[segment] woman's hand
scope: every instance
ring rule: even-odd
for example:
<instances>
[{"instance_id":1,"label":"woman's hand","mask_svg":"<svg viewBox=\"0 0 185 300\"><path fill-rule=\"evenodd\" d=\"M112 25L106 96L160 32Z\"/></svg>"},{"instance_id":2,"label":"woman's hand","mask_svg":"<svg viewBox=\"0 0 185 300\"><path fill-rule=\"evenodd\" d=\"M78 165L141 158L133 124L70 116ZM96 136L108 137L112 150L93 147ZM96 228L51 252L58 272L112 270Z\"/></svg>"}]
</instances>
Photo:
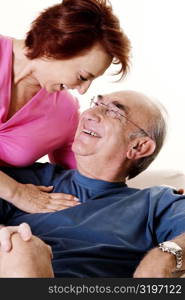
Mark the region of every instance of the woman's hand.
<instances>
[{"instance_id":1,"label":"woman's hand","mask_svg":"<svg viewBox=\"0 0 185 300\"><path fill-rule=\"evenodd\" d=\"M31 213L39 213L52 212L64 209L75 206L80 204L80 203L76 197L72 195L61 193L49 193L53 190L53 186L48 187L44 186L38 186L31 184L18 184L16 191L13 198L10 202L18 208L26 212Z\"/></svg>"},{"instance_id":2,"label":"woman's hand","mask_svg":"<svg viewBox=\"0 0 185 300\"><path fill-rule=\"evenodd\" d=\"M7 227L0 225L0 250L7 252L11 250L12 246L11 239L12 234L15 233L19 233L21 237L24 241L28 241L31 239L32 235L31 229L27 223L23 223L18 226L7 226Z\"/></svg>"}]
</instances>

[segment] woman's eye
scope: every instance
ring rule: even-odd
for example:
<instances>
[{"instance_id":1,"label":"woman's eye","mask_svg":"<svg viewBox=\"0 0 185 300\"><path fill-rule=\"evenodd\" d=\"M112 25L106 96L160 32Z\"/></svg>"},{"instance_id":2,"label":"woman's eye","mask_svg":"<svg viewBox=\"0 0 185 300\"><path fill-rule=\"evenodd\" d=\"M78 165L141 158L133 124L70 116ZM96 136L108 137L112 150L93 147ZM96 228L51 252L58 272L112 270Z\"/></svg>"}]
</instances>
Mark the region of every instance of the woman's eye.
<instances>
[{"instance_id":1,"label":"woman's eye","mask_svg":"<svg viewBox=\"0 0 185 300\"><path fill-rule=\"evenodd\" d=\"M80 74L79 79L82 81L87 81L88 79L84 77L81 75Z\"/></svg>"}]
</instances>

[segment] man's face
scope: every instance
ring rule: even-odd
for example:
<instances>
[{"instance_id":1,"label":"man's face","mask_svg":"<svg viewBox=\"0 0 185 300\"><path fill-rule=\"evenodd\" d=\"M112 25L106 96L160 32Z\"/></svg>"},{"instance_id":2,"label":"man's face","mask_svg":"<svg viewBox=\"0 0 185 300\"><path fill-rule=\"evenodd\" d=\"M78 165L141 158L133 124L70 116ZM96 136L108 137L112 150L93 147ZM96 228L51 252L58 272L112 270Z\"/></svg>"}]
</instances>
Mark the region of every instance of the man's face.
<instances>
[{"instance_id":1,"label":"man's face","mask_svg":"<svg viewBox=\"0 0 185 300\"><path fill-rule=\"evenodd\" d=\"M132 121L140 127L143 128L143 121L141 115L142 106L136 101L136 97L130 97L129 93L125 92L118 92L98 97L97 103L91 108L82 113L77 131L75 137L73 145L73 150L77 156L95 156L99 159L100 158L105 161L114 161L116 160L122 162L126 156L130 141L129 136L132 132L140 130L132 123L128 119Z\"/></svg>"}]
</instances>

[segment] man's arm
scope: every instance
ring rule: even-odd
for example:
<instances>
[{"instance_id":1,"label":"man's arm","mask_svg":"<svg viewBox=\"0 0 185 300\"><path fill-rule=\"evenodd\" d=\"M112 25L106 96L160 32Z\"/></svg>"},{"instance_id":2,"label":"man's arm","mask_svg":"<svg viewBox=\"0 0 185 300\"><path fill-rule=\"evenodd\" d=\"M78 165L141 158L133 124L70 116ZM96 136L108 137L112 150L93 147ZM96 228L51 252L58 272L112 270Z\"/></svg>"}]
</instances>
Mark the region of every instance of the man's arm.
<instances>
[{"instance_id":1,"label":"man's arm","mask_svg":"<svg viewBox=\"0 0 185 300\"><path fill-rule=\"evenodd\" d=\"M135 271L133 277L136 278L161 278L174 277L175 271L176 273L176 278L178 273L176 269L176 259L175 255L167 252L163 252L162 250L157 247L149 251L146 255L141 261ZM182 266L180 270L179 271L185 270L185 233L184 233L171 240L171 242L174 242L179 245L182 249L183 254Z\"/></svg>"}]
</instances>

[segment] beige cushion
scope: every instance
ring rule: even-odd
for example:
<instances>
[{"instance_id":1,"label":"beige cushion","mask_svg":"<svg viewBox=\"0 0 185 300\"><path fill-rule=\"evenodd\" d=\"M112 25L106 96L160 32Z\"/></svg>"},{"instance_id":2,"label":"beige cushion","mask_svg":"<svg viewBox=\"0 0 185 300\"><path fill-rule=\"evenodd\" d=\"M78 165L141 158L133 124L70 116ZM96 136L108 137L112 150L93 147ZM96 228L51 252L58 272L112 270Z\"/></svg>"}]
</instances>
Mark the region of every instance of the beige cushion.
<instances>
[{"instance_id":1,"label":"beige cushion","mask_svg":"<svg viewBox=\"0 0 185 300\"><path fill-rule=\"evenodd\" d=\"M143 172L136 177L132 179L127 181L128 186L138 188L144 188L157 185L165 185L177 188L178 189L182 188L185 189L185 173L179 170L167 169L165 170L147 170Z\"/></svg>"}]
</instances>

